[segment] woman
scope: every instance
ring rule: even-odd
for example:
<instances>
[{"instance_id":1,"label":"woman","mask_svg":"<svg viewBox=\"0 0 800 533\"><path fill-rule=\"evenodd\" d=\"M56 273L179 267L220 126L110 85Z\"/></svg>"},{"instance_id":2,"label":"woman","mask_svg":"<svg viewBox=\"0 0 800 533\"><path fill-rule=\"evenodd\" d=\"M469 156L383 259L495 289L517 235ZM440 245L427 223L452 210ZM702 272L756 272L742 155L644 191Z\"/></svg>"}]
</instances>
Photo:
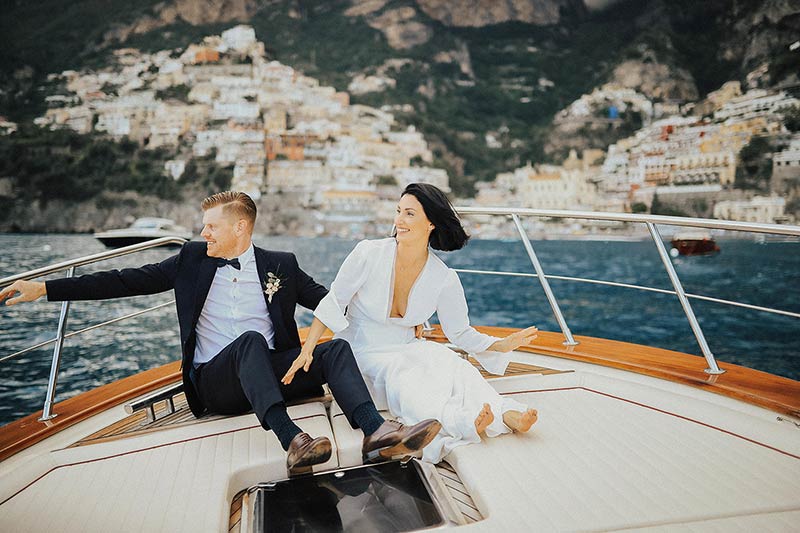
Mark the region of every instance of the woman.
<instances>
[{"instance_id":1,"label":"woman","mask_svg":"<svg viewBox=\"0 0 800 533\"><path fill-rule=\"evenodd\" d=\"M436 312L444 332L450 341L476 356L487 370L503 375L509 357L502 355L530 342L537 336L537 328L530 327L501 339L479 333L470 326L464 293L457 274L446 266L429 248L447 251L463 248L469 238L444 193L430 184L409 184L401 196L395 219L396 234L394 238L361 241L343 263L329 293L319 304L303 350L282 381L288 384L297 370L310 366L313 349L326 327L350 343L364 377L374 390L376 402L383 395L391 412L405 423L415 423L430 417L441 421L442 430L424 450L423 459L436 463L456 446L480 441L481 433L491 437L511 431L527 432L537 419L537 412L514 400L500 396L482 377L476 368L442 344L417 338L415 326L427 320Z\"/></svg>"}]
</instances>

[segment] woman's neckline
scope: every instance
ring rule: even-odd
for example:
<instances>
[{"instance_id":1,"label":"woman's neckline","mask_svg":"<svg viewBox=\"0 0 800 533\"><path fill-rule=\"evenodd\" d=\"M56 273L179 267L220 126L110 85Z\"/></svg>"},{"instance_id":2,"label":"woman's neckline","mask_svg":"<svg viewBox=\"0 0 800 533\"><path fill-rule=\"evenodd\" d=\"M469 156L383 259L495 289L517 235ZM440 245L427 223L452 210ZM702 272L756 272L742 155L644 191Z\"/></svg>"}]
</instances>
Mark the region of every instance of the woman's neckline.
<instances>
[{"instance_id":1,"label":"woman's neckline","mask_svg":"<svg viewBox=\"0 0 800 533\"><path fill-rule=\"evenodd\" d=\"M429 247L427 249L427 255L420 271L414 280L409 291L406 301L405 312L402 316L391 316L395 294L395 276L399 247L396 239L393 239L393 259L391 267L391 273L389 289L389 299L387 313L388 319L401 320L407 316L408 312L409 303L412 299L413 292L417 286L419 281L423 276L433 255Z\"/></svg>"}]
</instances>

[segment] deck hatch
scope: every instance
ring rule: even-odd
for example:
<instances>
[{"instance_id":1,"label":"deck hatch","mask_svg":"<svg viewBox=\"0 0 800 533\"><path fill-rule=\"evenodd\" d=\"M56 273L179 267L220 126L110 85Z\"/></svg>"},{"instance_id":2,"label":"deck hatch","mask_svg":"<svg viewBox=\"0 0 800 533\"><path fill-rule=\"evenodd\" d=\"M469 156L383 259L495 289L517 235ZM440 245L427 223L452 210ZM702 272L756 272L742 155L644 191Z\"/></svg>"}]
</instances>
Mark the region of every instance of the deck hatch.
<instances>
[{"instance_id":1,"label":"deck hatch","mask_svg":"<svg viewBox=\"0 0 800 533\"><path fill-rule=\"evenodd\" d=\"M280 481L260 484L252 488L248 500L252 503L250 532L273 532L286 531L309 532L406 531L426 529L446 524L445 513L434 496L422 470L417 461L412 460L405 464L396 461L323 473Z\"/></svg>"}]
</instances>

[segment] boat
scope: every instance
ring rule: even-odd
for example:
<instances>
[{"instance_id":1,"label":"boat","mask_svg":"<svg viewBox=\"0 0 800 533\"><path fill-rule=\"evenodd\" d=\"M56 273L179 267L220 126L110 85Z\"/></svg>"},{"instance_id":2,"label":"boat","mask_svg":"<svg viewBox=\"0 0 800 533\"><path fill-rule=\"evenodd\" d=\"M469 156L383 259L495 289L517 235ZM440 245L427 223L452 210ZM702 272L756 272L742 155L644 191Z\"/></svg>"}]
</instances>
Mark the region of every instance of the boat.
<instances>
[{"instance_id":1,"label":"boat","mask_svg":"<svg viewBox=\"0 0 800 533\"><path fill-rule=\"evenodd\" d=\"M539 420L530 433L505 435L457 448L436 466L411 457L374 465L361 465L361 432L350 427L335 400L328 394L288 406L290 415L305 432L329 437L334 449L330 460L303 476L289 476L277 437L261 428L254 415L192 417L181 389L179 360L54 402L63 338L79 332L65 332L69 303L63 302L55 339L52 370L42 410L0 428L0 531L65 532L122 531L334 531L452 529L475 531L598 531L621 530L763 531L796 530L800 513L800 382L716 360L690 303L698 299L753 312L754 319L766 312L798 320L800 313L685 293L657 226L661 224L799 236L800 227L647 215L471 207L457 209L463 217L488 214L511 217L534 272L459 271L461 275L536 277L559 325L558 331L543 331L533 343L517 350L505 375L496 378L482 372L491 386L539 409ZM520 220L524 217L553 217L616 220L645 225L674 290L621 284L610 281L550 275L545 272ZM703 356L697 356L656 347L572 334L550 279L668 293L679 300ZM135 254L165 242L153 241L48 266L0 280L0 286L73 268L127 255L137 265ZM485 323L476 329L502 337L514 329ZM448 342L438 325L425 328L428 340ZM12 360L17 354L0 354L0 361Z\"/></svg>"},{"instance_id":2,"label":"boat","mask_svg":"<svg viewBox=\"0 0 800 533\"><path fill-rule=\"evenodd\" d=\"M672 248L671 252L673 256L680 255L688 256L699 255L710 255L718 253L721 250L709 232L702 232L694 231L692 232L681 232L677 233L672 237L671 244Z\"/></svg>"},{"instance_id":3,"label":"boat","mask_svg":"<svg viewBox=\"0 0 800 533\"><path fill-rule=\"evenodd\" d=\"M94 233L94 237L109 248L117 248L165 237L178 237L187 240L192 239L192 232L183 227L178 225L171 219L151 217L137 218L128 228L115 229ZM169 246L179 246L179 244L170 244Z\"/></svg>"}]
</instances>

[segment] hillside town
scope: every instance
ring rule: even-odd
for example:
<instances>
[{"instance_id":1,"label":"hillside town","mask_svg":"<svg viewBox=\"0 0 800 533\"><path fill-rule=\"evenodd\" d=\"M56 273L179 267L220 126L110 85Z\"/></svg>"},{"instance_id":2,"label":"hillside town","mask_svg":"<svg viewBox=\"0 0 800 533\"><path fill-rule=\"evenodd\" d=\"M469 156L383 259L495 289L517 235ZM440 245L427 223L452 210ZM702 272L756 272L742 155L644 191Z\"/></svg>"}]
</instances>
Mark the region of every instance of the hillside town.
<instances>
[{"instance_id":1,"label":"hillside town","mask_svg":"<svg viewBox=\"0 0 800 533\"><path fill-rule=\"evenodd\" d=\"M607 150L585 150L580 156L573 150L561 165L529 164L512 172L499 174L494 182L480 185L476 199L478 205L508 205L544 209L631 212L650 210L655 198L673 205L694 205L703 217L766 223L795 223L794 218L785 214L786 200L800 197L800 134L786 131L782 112L799 104L799 100L782 92L770 93L764 90L750 90L743 94L740 82L729 82L702 102L704 110L693 104L671 109L650 102L634 91L607 86L577 101L559 114L558 120L588 117L599 108L624 109L631 105L648 117L660 117L649 122L632 136L610 145ZM768 196L737 188L735 181L740 152L753 138L766 135L778 139L783 149L771 154L772 170Z\"/></svg>"},{"instance_id":2,"label":"hillside town","mask_svg":"<svg viewBox=\"0 0 800 533\"><path fill-rule=\"evenodd\" d=\"M61 83L66 90L47 97L49 110L34 122L42 127L69 128L80 133L98 132L117 140L130 138L146 148L164 148L175 155L164 163L164 179L180 179L193 160L206 160L231 170L231 187L259 198L281 199L272 205L287 216L275 230L304 235L328 234L354 236L389 230L397 196L408 182L430 182L449 192L448 172L432 166L433 154L423 135L412 126L400 127L392 109L350 104L350 93L341 92L276 61L269 60L252 27L240 25L177 51L167 50L149 54L130 48L115 50L116 67L98 71L67 71L49 76L52 83ZM627 111L642 117L642 129L602 150L572 151L560 165L530 162L515 170L498 174L493 182L478 182L476 198L458 201L481 206L507 206L565 210L646 212L657 202L693 206L694 212L707 217L770 223L795 223L784 207L800 195L800 134L787 131L783 114L800 103L785 92L743 88L739 82L729 82L700 102L653 102L634 90L608 84L575 101L556 116L555 121L607 121L611 127ZM766 135L779 140L779 149L771 154L772 168L768 194L735 186L741 151L756 137ZM358 79L350 88L353 94L379 90L392 80ZM471 228L487 235L502 234L503 220L487 219ZM8 134L16 125L5 120L0 126Z\"/></svg>"}]
</instances>

